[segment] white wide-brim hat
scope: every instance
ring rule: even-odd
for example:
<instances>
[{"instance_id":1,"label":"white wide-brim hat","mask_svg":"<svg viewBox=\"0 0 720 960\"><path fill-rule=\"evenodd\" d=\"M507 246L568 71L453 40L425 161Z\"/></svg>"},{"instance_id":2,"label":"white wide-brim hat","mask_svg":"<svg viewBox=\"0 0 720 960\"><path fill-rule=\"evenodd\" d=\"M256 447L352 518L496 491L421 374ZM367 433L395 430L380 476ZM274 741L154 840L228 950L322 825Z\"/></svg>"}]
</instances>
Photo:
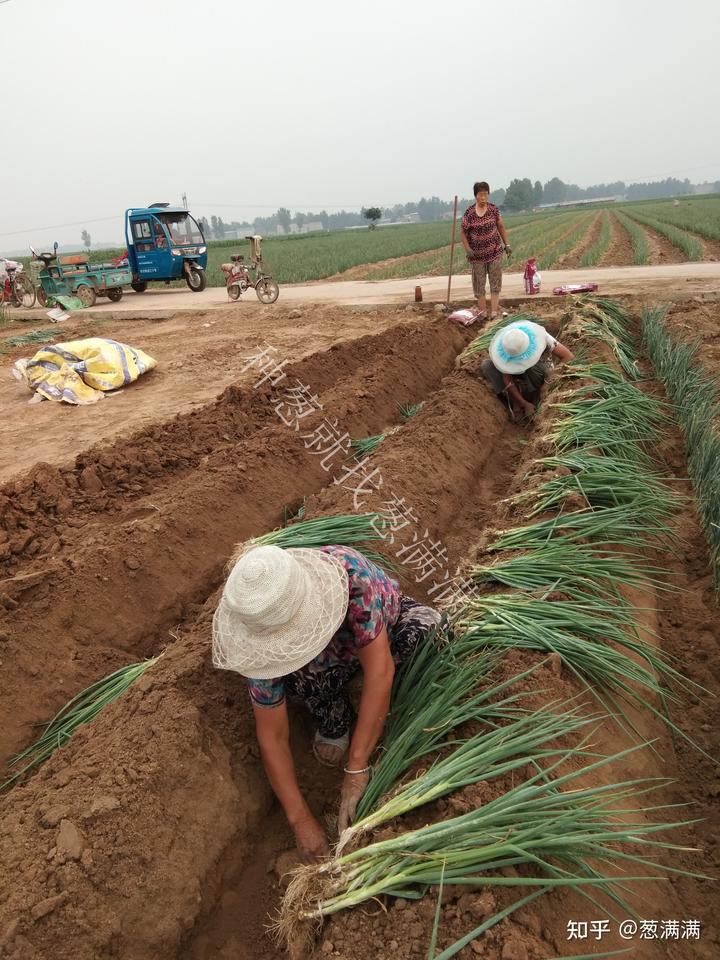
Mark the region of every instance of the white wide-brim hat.
<instances>
[{"instance_id":1,"label":"white wide-brim hat","mask_svg":"<svg viewBox=\"0 0 720 960\"><path fill-rule=\"evenodd\" d=\"M547 337L545 329L540 325L531 321L521 321L507 325L494 336L489 347L490 358L494 366L503 373L516 374L524 372L537 363L547 347Z\"/></svg>"},{"instance_id":2,"label":"white wide-brim hat","mask_svg":"<svg viewBox=\"0 0 720 960\"><path fill-rule=\"evenodd\" d=\"M338 558L316 549L282 548L275 546L257 546L244 553L230 572L213 619L213 662L216 667L233 670L253 679L273 679L288 675L306 665L324 649L345 618L349 602L348 572Z\"/></svg>"}]
</instances>

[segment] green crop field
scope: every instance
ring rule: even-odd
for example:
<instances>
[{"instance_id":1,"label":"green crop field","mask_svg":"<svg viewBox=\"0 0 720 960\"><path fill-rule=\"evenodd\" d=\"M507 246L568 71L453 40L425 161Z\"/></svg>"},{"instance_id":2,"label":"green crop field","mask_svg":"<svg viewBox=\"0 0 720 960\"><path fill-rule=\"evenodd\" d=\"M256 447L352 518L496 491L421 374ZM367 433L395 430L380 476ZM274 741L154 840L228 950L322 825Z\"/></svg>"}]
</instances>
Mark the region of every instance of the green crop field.
<instances>
[{"instance_id":1,"label":"green crop field","mask_svg":"<svg viewBox=\"0 0 720 960\"><path fill-rule=\"evenodd\" d=\"M720 241L720 195L708 195L706 196L694 196L665 201L648 202L635 206L630 206L628 210L631 214L635 210L656 220L716 241Z\"/></svg>"},{"instance_id":2,"label":"green crop field","mask_svg":"<svg viewBox=\"0 0 720 960\"><path fill-rule=\"evenodd\" d=\"M583 267L594 266L601 261L610 244L610 226L607 211L612 211L631 239L636 263L647 263L652 260L645 227L666 236L678 249L678 261L702 259L707 253L707 245L720 241L720 195L706 195L659 201L583 206L504 216L513 250L512 258L504 264L511 269L520 269L529 256L537 256L543 269L551 267L572 250L578 247ZM356 276L371 280L444 274L448 273L452 227L450 220L427 223L402 224L370 229L345 230L281 237L267 237L262 244L266 268L282 284L317 280L335 276L353 267L365 267ZM224 286L225 278L219 266L235 252L249 254L249 243L243 239L208 242L208 283L212 286ZM469 270L457 228L453 269L454 273L465 273ZM119 255L122 250L91 251L91 259L96 262ZM593 229L598 212L602 214L600 231L593 243Z\"/></svg>"}]
</instances>

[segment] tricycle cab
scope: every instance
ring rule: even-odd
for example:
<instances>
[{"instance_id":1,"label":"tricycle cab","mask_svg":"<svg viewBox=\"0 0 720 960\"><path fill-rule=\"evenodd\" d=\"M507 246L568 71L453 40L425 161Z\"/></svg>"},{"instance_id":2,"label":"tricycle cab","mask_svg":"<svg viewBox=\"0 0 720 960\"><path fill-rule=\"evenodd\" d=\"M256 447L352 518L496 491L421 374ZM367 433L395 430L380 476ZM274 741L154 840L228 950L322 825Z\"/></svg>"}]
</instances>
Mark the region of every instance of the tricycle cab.
<instances>
[{"instance_id":1,"label":"tricycle cab","mask_svg":"<svg viewBox=\"0 0 720 960\"><path fill-rule=\"evenodd\" d=\"M125 229L129 264L133 274L133 288L139 291L145 290L148 281L166 281L185 279L191 289L200 291L205 285L205 270L207 263L207 246L200 227L187 209L166 204L156 204L149 207L127 209L125 216Z\"/></svg>"}]
</instances>

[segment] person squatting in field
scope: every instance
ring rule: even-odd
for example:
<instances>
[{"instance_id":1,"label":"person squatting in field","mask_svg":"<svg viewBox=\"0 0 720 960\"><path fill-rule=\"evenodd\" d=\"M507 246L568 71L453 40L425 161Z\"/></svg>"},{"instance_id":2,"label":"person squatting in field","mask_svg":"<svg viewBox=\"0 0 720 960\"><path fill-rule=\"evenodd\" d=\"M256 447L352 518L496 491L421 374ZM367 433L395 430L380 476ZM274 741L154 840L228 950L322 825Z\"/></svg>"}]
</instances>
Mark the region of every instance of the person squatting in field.
<instances>
[{"instance_id":1,"label":"person squatting in field","mask_svg":"<svg viewBox=\"0 0 720 960\"><path fill-rule=\"evenodd\" d=\"M490 187L486 181L474 183L473 190L476 202L466 209L461 222L461 236L467 259L471 266L473 290L483 317L486 310L485 291L487 278L489 279L490 297L489 319L494 319L499 313L499 297L502 286L502 250L510 257L512 251L502 216L497 206L489 202Z\"/></svg>"},{"instance_id":2,"label":"person squatting in field","mask_svg":"<svg viewBox=\"0 0 720 960\"><path fill-rule=\"evenodd\" d=\"M351 823L371 775L370 758L380 738L387 717L396 666L407 660L440 620L440 613L402 594L397 583L358 551L335 544L317 549L285 548L263 545L239 552L227 580L213 620L213 661L216 667L234 670L246 677L264 769L295 835L298 852L306 863L330 854L324 830L311 811L298 785L290 744L286 694L300 698L309 709L317 726L312 750L320 764L344 767L338 827L340 833ZM363 680L357 720L345 688L348 680L361 671Z\"/></svg>"},{"instance_id":3,"label":"person squatting in field","mask_svg":"<svg viewBox=\"0 0 720 960\"><path fill-rule=\"evenodd\" d=\"M531 321L519 321L507 325L494 336L489 347L489 356L481 363L481 371L498 398L507 402L510 416L521 415L533 416L539 400L541 388L553 363L553 356L563 363L574 358L571 351L555 339L540 325Z\"/></svg>"}]
</instances>

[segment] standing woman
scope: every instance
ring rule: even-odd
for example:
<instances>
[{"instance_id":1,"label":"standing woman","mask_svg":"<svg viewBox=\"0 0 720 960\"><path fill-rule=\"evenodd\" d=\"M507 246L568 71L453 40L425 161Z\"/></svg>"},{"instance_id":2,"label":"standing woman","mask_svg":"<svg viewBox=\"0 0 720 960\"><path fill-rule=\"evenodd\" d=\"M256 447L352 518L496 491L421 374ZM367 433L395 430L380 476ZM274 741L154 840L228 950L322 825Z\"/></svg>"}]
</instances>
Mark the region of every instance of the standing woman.
<instances>
[{"instance_id":1,"label":"standing woman","mask_svg":"<svg viewBox=\"0 0 720 960\"><path fill-rule=\"evenodd\" d=\"M502 285L502 251L510 256L511 252L506 229L500 212L497 206L489 202L490 189L488 182L475 182L473 189L476 203L467 208L461 222L461 235L467 258L471 265L473 289L480 310L484 313L486 308L485 297L486 278L489 278L490 296L490 310L489 319L495 319L499 311L499 297Z\"/></svg>"}]
</instances>

